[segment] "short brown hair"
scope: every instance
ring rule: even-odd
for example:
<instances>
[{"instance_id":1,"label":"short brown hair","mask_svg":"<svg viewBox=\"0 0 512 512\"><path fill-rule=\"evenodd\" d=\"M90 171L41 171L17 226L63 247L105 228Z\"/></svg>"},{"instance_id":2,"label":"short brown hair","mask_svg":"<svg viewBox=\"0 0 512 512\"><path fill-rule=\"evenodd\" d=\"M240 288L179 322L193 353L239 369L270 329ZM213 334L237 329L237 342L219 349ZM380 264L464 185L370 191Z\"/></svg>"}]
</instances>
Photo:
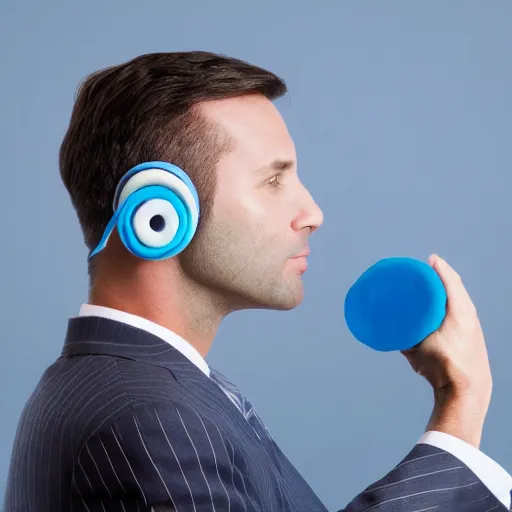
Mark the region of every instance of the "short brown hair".
<instances>
[{"instance_id":1,"label":"short brown hair","mask_svg":"<svg viewBox=\"0 0 512 512\"><path fill-rule=\"evenodd\" d=\"M59 159L61 177L77 213L87 247L91 250L97 245L112 214L112 201L116 185L125 172L141 162L158 160L170 162L184 169L196 185L201 202L202 216L208 215L216 182L215 167L221 155L226 149L226 142L220 131L195 112L193 107L200 102L259 92L272 101L286 93L286 86L283 80L269 71L234 58L208 52L198 51L193 52L156 53L139 56L127 62L92 73L80 84L69 127L61 145Z\"/></svg>"}]
</instances>

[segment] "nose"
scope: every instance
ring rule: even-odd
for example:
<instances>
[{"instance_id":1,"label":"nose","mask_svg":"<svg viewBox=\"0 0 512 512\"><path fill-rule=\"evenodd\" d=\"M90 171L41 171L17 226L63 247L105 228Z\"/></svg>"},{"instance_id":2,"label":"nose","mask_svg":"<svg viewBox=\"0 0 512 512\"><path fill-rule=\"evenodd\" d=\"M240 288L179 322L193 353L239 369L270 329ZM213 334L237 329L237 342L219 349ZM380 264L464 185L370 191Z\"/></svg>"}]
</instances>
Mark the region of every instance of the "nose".
<instances>
[{"instance_id":1,"label":"nose","mask_svg":"<svg viewBox=\"0 0 512 512\"><path fill-rule=\"evenodd\" d=\"M311 232L315 231L322 225L324 218L323 212L314 200L309 191L303 186L302 189L301 205L299 213L293 221L292 226L295 231L300 231L306 228L309 228Z\"/></svg>"}]
</instances>

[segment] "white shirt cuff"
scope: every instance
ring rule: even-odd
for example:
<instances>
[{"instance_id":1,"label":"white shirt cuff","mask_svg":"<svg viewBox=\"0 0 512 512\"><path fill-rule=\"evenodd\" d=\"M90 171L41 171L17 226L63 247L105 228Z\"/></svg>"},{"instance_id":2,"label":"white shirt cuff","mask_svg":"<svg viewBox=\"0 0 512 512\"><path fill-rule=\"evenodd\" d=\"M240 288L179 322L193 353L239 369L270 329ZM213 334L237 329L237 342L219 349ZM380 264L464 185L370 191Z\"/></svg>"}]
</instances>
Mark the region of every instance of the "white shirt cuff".
<instances>
[{"instance_id":1,"label":"white shirt cuff","mask_svg":"<svg viewBox=\"0 0 512 512\"><path fill-rule=\"evenodd\" d=\"M510 510L511 504L512 476L507 473L501 466L481 451L463 440L448 434L436 431L428 431L418 440L418 444L428 444L439 448L453 455L466 465L496 497L500 501L503 503L507 510Z\"/></svg>"}]
</instances>

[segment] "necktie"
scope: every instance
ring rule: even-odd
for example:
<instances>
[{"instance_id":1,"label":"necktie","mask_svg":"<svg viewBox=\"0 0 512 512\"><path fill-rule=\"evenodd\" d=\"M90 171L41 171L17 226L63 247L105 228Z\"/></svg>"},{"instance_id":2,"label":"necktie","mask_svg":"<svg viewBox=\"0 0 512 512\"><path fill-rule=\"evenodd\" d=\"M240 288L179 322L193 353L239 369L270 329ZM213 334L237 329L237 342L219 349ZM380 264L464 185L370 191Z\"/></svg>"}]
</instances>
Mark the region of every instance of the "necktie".
<instances>
[{"instance_id":1,"label":"necktie","mask_svg":"<svg viewBox=\"0 0 512 512\"><path fill-rule=\"evenodd\" d=\"M261 418L258 416L249 400L238 390L238 388L223 375L219 372L213 369L210 369L210 377L223 391L239 410L251 426L261 441L266 441L271 440L271 437Z\"/></svg>"}]
</instances>

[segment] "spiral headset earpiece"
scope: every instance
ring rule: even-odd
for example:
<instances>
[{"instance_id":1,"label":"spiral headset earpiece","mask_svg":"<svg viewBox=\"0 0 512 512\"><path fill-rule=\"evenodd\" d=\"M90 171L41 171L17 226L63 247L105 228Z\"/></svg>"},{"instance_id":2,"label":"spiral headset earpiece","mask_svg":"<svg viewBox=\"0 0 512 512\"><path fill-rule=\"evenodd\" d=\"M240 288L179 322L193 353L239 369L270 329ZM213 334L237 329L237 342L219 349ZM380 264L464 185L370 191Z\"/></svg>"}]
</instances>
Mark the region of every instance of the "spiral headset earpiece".
<instances>
[{"instance_id":1,"label":"spiral headset earpiece","mask_svg":"<svg viewBox=\"0 0 512 512\"><path fill-rule=\"evenodd\" d=\"M89 254L89 259L104 249L116 225L122 242L131 253L140 258L150 260L159 260L172 257L183 251L192 239L196 231L200 215L200 208L198 194L191 180L183 170L173 164L155 161L142 163L129 170L121 179L116 189L113 202L114 215L109 222L98 246Z\"/></svg>"}]
</instances>

